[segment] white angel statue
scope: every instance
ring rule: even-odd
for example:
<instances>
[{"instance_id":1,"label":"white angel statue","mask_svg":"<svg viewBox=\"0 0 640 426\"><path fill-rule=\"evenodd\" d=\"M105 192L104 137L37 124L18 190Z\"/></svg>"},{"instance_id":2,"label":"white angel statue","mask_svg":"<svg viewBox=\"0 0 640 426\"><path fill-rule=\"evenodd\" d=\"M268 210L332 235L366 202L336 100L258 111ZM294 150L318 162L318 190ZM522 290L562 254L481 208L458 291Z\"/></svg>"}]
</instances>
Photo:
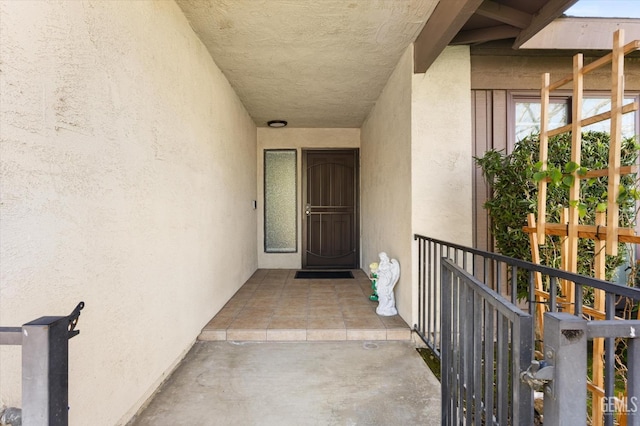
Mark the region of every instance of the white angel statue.
<instances>
[{"instance_id":1,"label":"white angel statue","mask_svg":"<svg viewBox=\"0 0 640 426\"><path fill-rule=\"evenodd\" d=\"M390 316L397 315L397 310L395 306L394 288L400 276L400 267L398 261L395 259L389 260L388 256L385 252L381 252L379 255L380 260L377 272L377 289L379 305L376 310L376 314L383 316Z\"/></svg>"}]
</instances>

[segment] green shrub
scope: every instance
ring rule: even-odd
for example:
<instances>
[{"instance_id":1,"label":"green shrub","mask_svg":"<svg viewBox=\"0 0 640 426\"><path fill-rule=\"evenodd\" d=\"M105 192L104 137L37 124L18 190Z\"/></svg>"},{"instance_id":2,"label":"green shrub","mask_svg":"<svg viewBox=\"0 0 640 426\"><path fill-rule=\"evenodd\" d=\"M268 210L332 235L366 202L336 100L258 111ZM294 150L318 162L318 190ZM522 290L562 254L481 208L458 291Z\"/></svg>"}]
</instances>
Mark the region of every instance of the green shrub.
<instances>
[{"instance_id":1,"label":"green shrub","mask_svg":"<svg viewBox=\"0 0 640 426\"><path fill-rule=\"evenodd\" d=\"M585 132L582 139L581 162L580 166L571 162L571 134L561 134L549 140L547 173L540 173L539 154L539 135L532 135L518 142L512 154L506 155L502 152L493 150L486 152L483 158L475 158L492 190L492 196L484 205L491 219L491 228L497 251L508 256L531 261L531 252L528 235L521 230L526 225L528 213L537 213L537 180L549 177L552 181L547 188L547 223L559 223L561 210L569 205L569 187L576 174L583 175L586 171L607 168L609 149L609 134L601 132ZM581 199L578 204L582 224L595 224L595 211L606 208L608 177L581 179ZM631 227L635 217L635 203L638 197L635 187L635 174L621 177L621 190L617 200L620 206L620 227ZM594 240L580 239L578 253L578 273L593 276ZM560 237L547 237L546 244L540 247L541 262L545 265L558 268L560 264ZM639 146L632 137L622 142L621 165L631 165L636 163ZM627 252L625 245L620 243L617 257L607 256L607 279L611 281L616 268L623 263ZM524 277L518 280L518 297L527 297L528 279Z\"/></svg>"}]
</instances>

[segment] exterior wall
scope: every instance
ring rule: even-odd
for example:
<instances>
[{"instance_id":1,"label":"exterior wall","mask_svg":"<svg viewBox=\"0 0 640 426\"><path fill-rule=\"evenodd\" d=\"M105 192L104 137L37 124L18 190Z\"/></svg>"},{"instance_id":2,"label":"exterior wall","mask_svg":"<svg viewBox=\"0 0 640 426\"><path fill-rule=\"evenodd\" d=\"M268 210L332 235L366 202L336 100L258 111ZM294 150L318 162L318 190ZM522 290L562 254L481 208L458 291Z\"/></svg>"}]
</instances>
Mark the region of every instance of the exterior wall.
<instances>
[{"instance_id":1,"label":"exterior wall","mask_svg":"<svg viewBox=\"0 0 640 426\"><path fill-rule=\"evenodd\" d=\"M302 159L301 152L303 148L323 149L328 148L360 148L360 129L344 128L329 129L311 128L257 128L257 173L258 203L257 234L258 238L257 249L258 262L259 268L271 268L276 269L281 268L300 269L302 262L302 213L303 209L302 192ZM298 175L297 180L297 205L299 213L297 227L298 253L264 253L264 153L265 149L296 149L298 153L297 158Z\"/></svg>"},{"instance_id":2,"label":"exterior wall","mask_svg":"<svg viewBox=\"0 0 640 426\"><path fill-rule=\"evenodd\" d=\"M508 136L508 94L506 90L472 90L473 138L473 157L482 158L487 151L493 149L509 152ZM490 228L490 218L484 205L491 195L491 191L484 178L480 167L474 164L474 234L473 247L488 251L494 251L494 246Z\"/></svg>"},{"instance_id":3,"label":"exterior wall","mask_svg":"<svg viewBox=\"0 0 640 426\"><path fill-rule=\"evenodd\" d=\"M78 323L82 334L70 341L70 424L112 425L125 423L194 342L201 329L256 269L256 212L250 204L256 197L256 128L245 109L174 2L141 1L131 2L83 2L1 1L0 6L1 124L0 326L16 326L43 315L66 315L81 299L87 303ZM20 347L0 346L0 403L20 407Z\"/></svg>"},{"instance_id":4,"label":"exterior wall","mask_svg":"<svg viewBox=\"0 0 640 426\"><path fill-rule=\"evenodd\" d=\"M472 72L471 77L471 89L476 90L481 89L494 90L498 89L511 90L540 90L543 73L550 72L551 81L558 80L572 73L572 65L573 61L571 53L558 54L538 51L506 55L503 50L490 51L479 49L472 51L471 61ZM584 90L611 90L611 65L600 68L584 77ZM640 57L626 57L625 62L625 90L640 90ZM587 52L584 57L584 63L587 64L605 55L599 51L597 55ZM571 84L562 89L571 90Z\"/></svg>"},{"instance_id":5,"label":"exterior wall","mask_svg":"<svg viewBox=\"0 0 640 426\"><path fill-rule=\"evenodd\" d=\"M413 122L412 176L413 186L413 232L461 244L469 245L471 241L472 205L472 138L470 72L469 49L465 46L447 47L425 74L414 74L413 79L412 118Z\"/></svg>"},{"instance_id":6,"label":"exterior wall","mask_svg":"<svg viewBox=\"0 0 640 426\"><path fill-rule=\"evenodd\" d=\"M378 261L378 253L384 251L392 258L398 259L401 269L401 277L395 288L396 304L400 315L408 322L412 319L412 279L413 269L411 259L412 236L411 221L412 202L411 125L411 78L413 71L412 48L407 48L362 127L361 158L362 267L367 273L370 262Z\"/></svg>"},{"instance_id":7,"label":"exterior wall","mask_svg":"<svg viewBox=\"0 0 640 426\"><path fill-rule=\"evenodd\" d=\"M469 47L464 46L447 47L425 74L414 74L413 79L412 118L412 203L412 232L468 246L472 244L473 201L472 180L473 167L472 150L472 133ZM417 284L416 280L414 299L414 319L417 315ZM413 245L414 257L417 262L417 246Z\"/></svg>"}]
</instances>

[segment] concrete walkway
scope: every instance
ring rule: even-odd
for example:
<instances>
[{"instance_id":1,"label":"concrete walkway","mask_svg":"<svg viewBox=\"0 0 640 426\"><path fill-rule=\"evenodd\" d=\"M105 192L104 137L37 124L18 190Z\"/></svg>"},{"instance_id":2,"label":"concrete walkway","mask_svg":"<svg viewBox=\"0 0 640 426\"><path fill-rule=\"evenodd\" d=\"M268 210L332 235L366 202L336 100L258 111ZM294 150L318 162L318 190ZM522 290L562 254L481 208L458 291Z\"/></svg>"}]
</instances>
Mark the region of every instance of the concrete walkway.
<instances>
[{"instance_id":1,"label":"concrete walkway","mask_svg":"<svg viewBox=\"0 0 640 426\"><path fill-rule=\"evenodd\" d=\"M158 391L147 408L132 421L130 425L347 425L440 425L440 385L410 342L384 341L301 342L244 342L220 341L216 342L197 342L176 371Z\"/></svg>"}]
</instances>

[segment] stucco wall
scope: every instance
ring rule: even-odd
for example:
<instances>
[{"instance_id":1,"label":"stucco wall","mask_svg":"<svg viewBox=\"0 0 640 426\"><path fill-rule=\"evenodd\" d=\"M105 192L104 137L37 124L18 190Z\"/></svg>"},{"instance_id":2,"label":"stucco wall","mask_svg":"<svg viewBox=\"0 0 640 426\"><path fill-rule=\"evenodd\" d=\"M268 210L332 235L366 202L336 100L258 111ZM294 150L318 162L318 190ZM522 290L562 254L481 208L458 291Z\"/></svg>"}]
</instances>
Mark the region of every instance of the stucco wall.
<instances>
[{"instance_id":1,"label":"stucco wall","mask_svg":"<svg viewBox=\"0 0 640 426\"><path fill-rule=\"evenodd\" d=\"M472 174L473 170L470 73L469 50L466 46L447 47L426 73L413 75L412 119L413 123L412 166L413 232L461 244L470 245L472 241Z\"/></svg>"},{"instance_id":2,"label":"stucco wall","mask_svg":"<svg viewBox=\"0 0 640 426\"><path fill-rule=\"evenodd\" d=\"M427 236L468 246L472 245L473 202L472 181L473 165L470 72L469 48L465 46L447 47L425 74L414 74L413 79L412 118L412 212L413 232ZM417 259L417 246L413 245L414 259ZM416 282L414 299L417 303L417 286ZM417 318L417 304L414 307L414 318Z\"/></svg>"},{"instance_id":3,"label":"stucco wall","mask_svg":"<svg viewBox=\"0 0 640 426\"><path fill-rule=\"evenodd\" d=\"M126 421L190 346L203 326L257 268L256 241L256 212L250 202L256 198L256 127L174 1L76 2L0 1L0 150L1 159L0 250L0 326L16 326L42 315L67 315L80 299L87 303L78 323L82 334L70 341L70 417L72 425L111 425ZM0 346L0 403L20 406L20 347Z\"/></svg>"},{"instance_id":4,"label":"stucco wall","mask_svg":"<svg viewBox=\"0 0 640 426\"><path fill-rule=\"evenodd\" d=\"M362 258L362 268L368 272L368 265L374 261L378 261L378 252L385 251L392 258L398 259L401 267L401 277L395 289L397 307L400 315L408 322L412 319L412 285L411 248L412 244L411 209L412 166L411 161L411 78L413 70L412 51L410 47L403 55L372 110L362 127L361 144L361 166Z\"/></svg>"},{"instance_id":5,"label":"stucco wall","mask_svg":"<svg viewBox=\"0 0 640 426\"><path fill-rule=\"evenodd\" d=\"M360 144L360 129L344 128L334 128L330 129L316 128L262 128L257 129L257 157L258 165L257 169L258 207L257 230L258 242L257 247L258 263L260 268L288 268L297 269L301 267L302 261L302 164L301 152L303 148L317 149L336 148L358 148ZM297 207L298 213L297 231L298 249L297 253L264 253L264 153L265 149L297 149Z\"/></svg>"}]
</instances>

